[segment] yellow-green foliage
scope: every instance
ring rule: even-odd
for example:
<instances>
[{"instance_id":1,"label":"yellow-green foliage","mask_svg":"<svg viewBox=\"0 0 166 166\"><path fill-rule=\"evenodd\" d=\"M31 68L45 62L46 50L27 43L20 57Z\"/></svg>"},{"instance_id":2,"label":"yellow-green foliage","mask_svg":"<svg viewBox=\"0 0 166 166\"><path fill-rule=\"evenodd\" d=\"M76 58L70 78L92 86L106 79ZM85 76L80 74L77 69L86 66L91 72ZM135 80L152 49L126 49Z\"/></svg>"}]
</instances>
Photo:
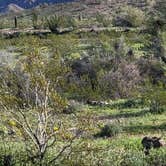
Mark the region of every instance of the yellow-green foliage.
<instances>
[{"instance_id":1,"label":"yellow-green foliage","mask_svg":"<svg viewBox=\"0 0 166 166\"><path fill-rule=\"evenodd\" d=\"M144 25L145 24L146 16L145 18L145 13L140 9L129 6L125 6L127 7L122 7L121 9L121 13L122 17L126 18L126 20L127 20L135 27L139 27Z\"/></svg>"},{"instance_id":2,"label":"yellow-green foliage","mask_svg":"<svg viewBox=\"0 0 166 166\"><path fill-rule=\"evenodd\" d=\"M106 15L101 15L99 12L96 16L96 21L100 24L102 25L100 26L107 27L111 26L111 21L112 21L110 17L108 19Z\"/></svg>"},{"instance_id":3,"label":"yellow-green foliage","mask_svg":"<svg viewBox=\"0 0 166 166\"><path fill-rule=\"evenodd\" d=\"M74 27L75 25L75 20L71 17L54 15L55 16L50 16L48 20L47 21L48 26L51 31L56 32L57 30L57 28L67 28Z\"/></svg>"},{"instance_id":4,"label":"yellow-green foliage","mask_svg":"<svg viewBox=\"0 0 166 166\"><path fill-rule=\"evenodd\" d=\"M145 100L148 104L150 107L150 111L155 113L159 113L165 110L166 108L166 90L164 86L160 83L159 85L152 85L152 84L148 82L147 84L147 88L145 89L145 93L143 93L143 96Z\"/></svg>"}]
</instances>

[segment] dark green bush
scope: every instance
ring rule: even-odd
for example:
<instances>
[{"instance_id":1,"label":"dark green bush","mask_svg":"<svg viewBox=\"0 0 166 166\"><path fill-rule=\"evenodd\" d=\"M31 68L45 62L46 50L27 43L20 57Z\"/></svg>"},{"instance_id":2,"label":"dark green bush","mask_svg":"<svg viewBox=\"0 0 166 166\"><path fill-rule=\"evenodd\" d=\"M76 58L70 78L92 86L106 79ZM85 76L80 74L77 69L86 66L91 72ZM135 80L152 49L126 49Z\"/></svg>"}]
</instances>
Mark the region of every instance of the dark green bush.
<instances>
[{"instance_id":1,"label":"dark green bush","mask_svg":"<svg viewBox=\"0 0 166 166\"><path fill-rule=\"evenodd\" d=\"M135 27L139 27L144 25L145 19L145 14L141 9L130 6L123 6L118 13L118 19L113 20L113 25L118 26L116 25L122 26Z\"/></svg>"},{"instance_id":2,"label":"dark green bush","mask_svg":"<svg viewBox=\"0 0 166 166\"><path fill-rule=\"evenodd\" d=\"M152 113L161 113L166 110L166 90L163 84L161 83L157 84L159 85L154 85L148 82L147 83L146 88L144 93L142 94L143 98L144 99L146 104L148 105L150 109L148 110Z\"/></svg>"},{"instance_id":3,"label":"dark green bush","mask_svg":"<svg viewBox=\"0 0 166 166\"><path fill-rule=\"evenodd\" d=\"M53 32L58 33L58 28L66 28L70 29L75 27L75 22L73 18L68 16L61 16L53 15L55 16L51 16L47 21L47 25L49 29Z\"/></svg>"},{"instance_id":4,"label":"dark green bush","mask_svg":"<svg viewBox=\"0 0 166 166\"><path fill-rule=\"evenodd\" d=\"M4 156L0 156L0 165L9 166L13 166L14 165L13 156L11 155L2 155Z\"/></svg>"},{"instance_id":5,"label":"dark green bush","mask_svg":"<svg viewBox=\"0 0 166 166\"><path fill-rule=\"evenodd\" d=\"M127 108L138 108L144 106L145 103L144 102L142 99L129 99L127 100L123 100L112 104L111 107L112 108L124 109Z\"/></svg>"},{"instance_id":6,"label":"dark green bush","mask_svg":"<svg viewBox=\"0 0 166 166\"><path fill-rule=\"evenodd\" d=\"M106 124L102 129L101 127L101 131L97 134L95 135L98 137L110 137L117 136L121 131L122 133L122 129L119 124L113 123L115 124Z\"/></svg>"},{"instance_id":7,"label":"dark green bush","mask_svg":"<svg viewBox=\"0 0 166 166\"><path fill-rule=\"evenodd\" d=\"M166 108L162 107L159 102L156 101L156 100L152 100L154 101L151 101L150 106L150 112L156 114L154 113L159 114L164 112Z\"/></svg>"},{"instance_id":8,"label":"dark green bush","mask_svg":"<svg viewBox=\"0 0 166 166\"><path fill-rule=\"evenodd\" d=\"M134 108L132 107L136 108L140 106L141 105L143 105L143 101L141 100L130 99L128 100L122 104L122 107L125 108Z\"/></svg>"}]
</instances>

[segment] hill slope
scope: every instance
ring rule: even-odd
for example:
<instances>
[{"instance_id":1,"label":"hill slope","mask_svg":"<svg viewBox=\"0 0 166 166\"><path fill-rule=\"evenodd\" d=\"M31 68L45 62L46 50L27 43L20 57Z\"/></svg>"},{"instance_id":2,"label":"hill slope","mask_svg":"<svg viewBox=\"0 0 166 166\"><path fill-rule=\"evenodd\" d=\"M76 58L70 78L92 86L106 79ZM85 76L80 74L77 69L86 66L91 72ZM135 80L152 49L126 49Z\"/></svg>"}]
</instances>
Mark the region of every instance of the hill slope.
<instances>
[{"instance_id":1,"label":"hill slope","mask_svg":"<svg viewBox=\"0 0 166 166\"><path fill-rule=\"evenodd\" d=\"M39 5L45 3L51 4L55 3L66 2L73 1L71 0L0 0L0 12L4 12L7 11L8 7L10 4L14 4L19 6L23 8L31 8Z\"/></svg>"}]
</instances>

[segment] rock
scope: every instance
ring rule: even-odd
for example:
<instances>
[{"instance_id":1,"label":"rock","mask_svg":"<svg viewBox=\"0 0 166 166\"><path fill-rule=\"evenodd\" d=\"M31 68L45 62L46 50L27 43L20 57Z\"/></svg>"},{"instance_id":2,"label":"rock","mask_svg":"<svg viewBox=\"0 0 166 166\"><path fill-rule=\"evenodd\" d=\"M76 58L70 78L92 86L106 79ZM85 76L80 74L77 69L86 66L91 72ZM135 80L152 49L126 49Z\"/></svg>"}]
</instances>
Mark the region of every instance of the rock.
<instances>
[{"instance_id":1,"label":"rock","mask_svg":"<svg viewBox=\"0 0 166 166\"><path fill-rule=\"evenodd\" d=\"M96 106L98 105L98 101L95 101L87 100L87 104L89 105Z\"/></svg>"},{"instance_id":2,"label":"rock","mask_svg":"<svg viewBox=\"0 0 166 166\"><path fill-rule=\"evenodd\" d=\"M74 29L73 27L69 27L65 28L50 28L51 32L58 34L63 34L72 32Z\"/></svg>"},{"instance_id":3,"label":"rock","mask_svg":"<svg viewBox=\"0 0 166 166\"><path fill-rule=\"evenodd\" d=\"M109 103L102 101L97 101L87 100L87 104L93 106L108 106L109 104Z\"/></svg>"},{"instance_id":4,"label":"rock","mask_svg":"<svg viewBox=\"0 0 166 166\"><path fill-rule=\"evenodd\" d=\"M149 153L150 149L155 148L159 148L165 145L165 143L161 141L161 138L157 137L144 137L141 142L143 146L145 155L148 155L150 152Z\"/></svg>"},{"instance_id":5,"label":"rock","mask_svg":"<svg viewBox=\"0 0 166 166\"><path fill-rule=\"evenodd\" d=\"M11 128L8 132L8 135L13 136L16 134L15 131L14 132Z\"/></svg>"},{"instance_id":6,"label":"rock","mask_svg":"<svg viewBox=\"0 0 166 166\"><path fill-rule=\"evenodd\" d=\"M25 10L23 9L25 8L22 8L19 6L15 4L12 3L8 5L8 11L14 13L19 13Z\"/></svg>"}]
</instances>

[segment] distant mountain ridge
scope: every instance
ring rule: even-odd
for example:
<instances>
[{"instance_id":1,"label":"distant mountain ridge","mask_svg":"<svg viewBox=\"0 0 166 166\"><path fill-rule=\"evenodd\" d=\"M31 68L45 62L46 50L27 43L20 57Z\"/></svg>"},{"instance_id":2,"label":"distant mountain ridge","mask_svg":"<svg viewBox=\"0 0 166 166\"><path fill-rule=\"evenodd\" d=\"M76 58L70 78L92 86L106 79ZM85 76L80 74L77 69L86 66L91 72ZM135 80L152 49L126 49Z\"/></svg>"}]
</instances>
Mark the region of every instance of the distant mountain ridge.
<instances>
[{"instance_id":1,"label":"distant mountain ridge","mask_svg":"<svg viewBox=\"0 0 166 166\"><path fill-rule=\"evenodd\" d=\"M8 7L7 11L8 10L10 12L18 13L24 10L24 9L20 7L15 4L9 4Z\"/></svg>"},{"instance_id":2,"label":"distant mountain ridge","mask_svg":"<svg viewBox=\"0 0 166 166\"><path fill-rule=\"evenodd\" d=\"M14 4L21 8L28 9L28 8L32 8L44 3L52 4L57 3L59 3L70 2L74 0L0 0L0 12L6 12L8 8L8 7L10 4Z\"/></svg>"}]
</instances>

